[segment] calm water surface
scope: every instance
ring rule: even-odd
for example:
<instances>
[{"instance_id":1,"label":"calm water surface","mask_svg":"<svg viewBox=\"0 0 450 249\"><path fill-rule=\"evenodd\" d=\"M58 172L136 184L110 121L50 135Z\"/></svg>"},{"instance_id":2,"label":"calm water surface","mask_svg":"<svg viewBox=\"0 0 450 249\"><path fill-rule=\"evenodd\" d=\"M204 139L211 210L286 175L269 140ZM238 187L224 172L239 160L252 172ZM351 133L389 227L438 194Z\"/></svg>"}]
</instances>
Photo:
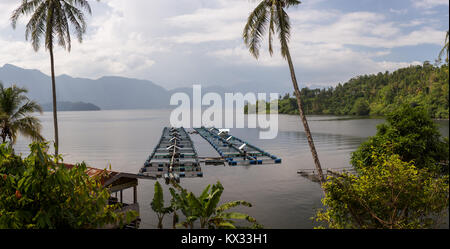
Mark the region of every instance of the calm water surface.
<instances>
[{"instance_id":1,"label":"calm water surface","mask_svg":"<svg viewBox=\"0 0 450 249\"><path fill-rule=\"evenodd\" d=\"M296 172L300 169L310 169L314 167L307 140L298 116L279 115L279 130L277 138L272 140L258 140L259 129L231 129L231 133L283 159L282 164L229 167L230 166L202 166L204 178L182 179L181 185L189 190L199 194L205 186L220 181L225 189L221 201L246 200L254 205L250 208L238 208L234 210L249 213L267 228L313 228L316 224L311 220L317 208L321 208L322 192L319 185L299 176ZM72 163L84 161L92 167L105 168L111 163L112 170L137 173L159 140L163 127L169 125L169 110L115 110L113 111L76 112L58 112L60 139L60 151L63 155L65 162ZM336 168L349 166L350 153L356 149L364 140L376 133L376 125L384 121L379 119L342 120L332 116L309 116L308 119L321 163L323 168ZM157 220L149 205L153 196L154 180L139 180L138 193L142 220L141 228L156 228ZM211 146L198 135L191 135L200 156L218 156ZM48 140L53 139L53 127L52 114L46 111L40 118L43 125L43 134ZM20 138L16 146L16 151L26 154L28 141ZM441 133L445 136L449 136L449 121L436 121L440 126ZM165 192L166 204L170 201L168 187L160 180ZM132 190L124 192L125 201L132 202ZM171 227L171 217L165 217L165 227Z\"/></svg>"}]
</instances>

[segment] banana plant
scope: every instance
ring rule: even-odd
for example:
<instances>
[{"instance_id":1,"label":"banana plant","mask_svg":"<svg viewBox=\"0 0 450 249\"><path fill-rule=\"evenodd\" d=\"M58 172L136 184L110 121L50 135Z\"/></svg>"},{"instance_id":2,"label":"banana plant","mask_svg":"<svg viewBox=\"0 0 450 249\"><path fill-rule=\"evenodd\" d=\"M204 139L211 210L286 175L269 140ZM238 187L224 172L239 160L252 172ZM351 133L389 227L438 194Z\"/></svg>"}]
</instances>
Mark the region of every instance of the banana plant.
<instances>
[{"instance_id":1,"label":"banana plant","mask_svg":"<svg viewBox=\"0 0 450 249\"><path fill-rule=\"evenodd\" d=\"M159 182L157 181L155 182L154 191L154 196L151 205L152 210L157 214L158 220L158 228L161 229L163 228L162 222L165 215L170 213L173 212L172 205L168 207L164 207L164 203L163 192L162 188Z\"/></svg>"},{"instance_id":2,"label":"banana plant","mask_svg":"<svg viewBox=\"0 0 450 249\"><path fill-rule=\"evenodd\" d=\"M174 217L173 219L174 227L176 227L179 220L176 211L180 210L182 214L186 217L186 221L182 223L184 227L193 229L193 224L197 218L194 214L194 210L193 209L189 204L187 197L188 195L187 190L181 187L181 186L174 182L172 182L172 184L176 189L172 188L168 188L172 196L171 205L174 211Z\"/></svg>"},{"instance_id":3,"label":"banana plant","mask_svg":"<svg viewBox=\"0 0 450 249\"><path fill-rule=\"evenodd\" d=\"M192 228L195 221L199 220L201 228L237 228L234 224L236 220L245 220L255 225L253 227L262 228L257 223L255 219L249 215L236 212L224 212L236 206L244 206L251 207L252 205L248 202L242 200L229 202L218 206L222 194L224 189L221 183L219 181L214 185L208 185L203 191L199 197L195 196L192 192L187 193L187 191L183 189L178 185L174 186L180 191L177 194L174 188L170 189L173 198L172 201L173 207L180 210L186 216L186 221L181 222L178 226L182 226Z\"/></svg>"},{"instance_id":4,"label":"banana plant","mask_svg":"<svg viewBox=\"0 0 450 249\"><path fill-rule=\"evenodd\" d=\"M244 227L236 227L234 223L236 219L241 220L245 220L251 223L253 225L250 227L245 227L245 228L263 228L263 226L257 223L256 219L248 215L236 212L224 212L232 208L240 205L244 206L251 207L250 203L240 200L234 201L226 203L216 208L216 212L215 216L209 218L208 222L209 228L232 228L230 229L239 228L244 228Z\"/></svg>"}]
</instances>

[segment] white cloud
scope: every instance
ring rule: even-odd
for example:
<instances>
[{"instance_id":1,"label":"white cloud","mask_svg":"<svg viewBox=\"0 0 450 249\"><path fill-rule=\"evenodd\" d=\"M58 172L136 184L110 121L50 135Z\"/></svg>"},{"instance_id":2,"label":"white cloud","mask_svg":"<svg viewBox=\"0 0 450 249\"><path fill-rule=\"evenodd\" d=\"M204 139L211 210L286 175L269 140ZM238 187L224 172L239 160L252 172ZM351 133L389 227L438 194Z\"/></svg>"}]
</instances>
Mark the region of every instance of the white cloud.
<instances>
[{"instance_id":1,"label":"white cloud","mask_svg":"<svg viewBox=\"0 0 450 249\"><path fill-rule=\"evenodd\" d=\"M88 19L88 31L81 45L74 40L71 54L60 49L56 50L57 74L67 73L74 76L94 78L110 74L149 79L161 83L172 81L176 84L200 80L212 82L222 81L253 81L231 72L237 68L249 67L264 71L269 67L276 70L281 67L276 73L285 73L286 62L281 58L277 45L273 58L268 55L266 42L261 49L261 56L258 61L253 58L243 44L241 36L247 17L258 2L244 0L103 0L99 3L92 1L93 17ZM440 46L444 37L444 31L439 29L441 20L432 21L414 16L410 17L412 10L391 8L386 14L364 11L345 12L340 10L324 8L325 0L319 1L304 1L299 7L288 10L292 23L291 52L295 65L308 75L307 81L320 83L344 81L355 74L390 70L416 62L415 60L399 62L394 62L386 59L395 48L425 44L435 44ZM0 64L10 63L29 68L35 68L49 73L48 55L44 49L37 53L31 49L31 45L23 40L23 30L12 31L8 18L2 18L0 22ZM17 0L0 0L0 16L9 16L12 10L17 4ZM448 5L448 1L430 0L414 1L414 7L427 8L431 6ZM229 79L215 79L215 70L221 70L225 66L230 69ZM394 20L389 12L402 14L402 20Z\"/></svg>"},{"instance_id":2,"label":"white cloud","mask_svg":"<svg viewBox=\"0 0 450 249\"><path fill-rule=\"evenodd\" d=\"M294 25L293 33L294 37L291 41L320 43L320 42L340 44L341 45L351 45L364 46L372 48L392 48L410 45L431 44L441 44L443 31L431 28L420 28L408 33L401 30L398 23L386 21L385 15L367 12L355 12L345 14L343 13L336 18L325 24L311 25L306 26L302 25Z\"/></svg>"},{"instance_id":3,"label":"white cloud","mask_svg":"<svg viewBox=\"0 0 450 249\"><path fill-rule=\"evenodd\" d=\"M417 61L406 62L378 61L374 59L390 54L388 50L373 52L357 52L345 47L335 46L328 44L297 44L291 48L292 59L296 68L314 74L321 75L315 79L308 80L308 84L321 85L325 84L332 85L345 81L350 78L360 74L367 74L388 71L393 71L399 68L421 63ZM275 54L271 58L268 53L263 53L258 60L249 55L248 51L243 45L235 48L221 50L210 53L210 55L227 62L231 62L236 65L253 65L275 67L287 67L287 63L279 54Z\"/></svg>"},{"instance_id":4,"label":"white cloud","mask_svg":"<svg viewBox=\"0 0 450 249\"><path fill-rule=\"evenodd\" d=\"M214 41L226 41L240 39L242 33L242 29L249 14L252 10L253 4L247 1L237 0L218 0L216 8L200 8L193 12L193 13L180 15L167 18L167 23L174 27L180 28L180 32L170 38L179 43L198 43Z\"/></svg>"},{"instance_id":5,"label":"white cloud","mask_svg":"<svg viewBox=\"0 0 450 249\"><path fill-rule=\"evenodd\" d=\"M422 65L422 62L417 61L407 62L397 62L385 61L381 61L383 62L378 62L376 63L377 65L380 69L379 71L381 72L386 71L391 71L391 72L396 69L410 66L411 65Z\"/></svg>"},{"instance_id":6,"label":"white cloud","mask_svg":"<svg viewBox=\"0 0 450 249\"><path fill-rule=\"evenodd\" d=\"M387 22L385 16L381 14L366 12L341 13L334 11L323 11L305 12L300 10L291 13L292 24L291 53L296 66L309 70L317 71L347 67L348 71L356 68L362 72L393 70L397 66L409 65L416 62L405 62L401 63L384 61L383 63L376 62L375 57L382 57L390 54L390 49L398 47L425 44L441 44L443 32L430 28L422 28L405 34L395 22ZM265 47L261 47L261 57L257 62L242 44L234 48L228 48L211 52L212 56L240 64L254 64L268 66L283 66L286 62L276 53L272 58L268 54ZM357 46L367 47L379 50L374 52L359 52L348 47ZM307 22L308 18L318 21L316 23Z\"/></svg>"},{"instance_id":7,"label":"white cloud","mask_svg":"<svg viewBox=\"0 0 450 249\"><path fill-rule=\"evenodd\" d=\"M390 8L389 11L396 14L403 15L407 13L408 11L408 9L396 9Z\"/></svg>"},{"instance_id":8,"label":"white cloud","mask_svg":"<svg viewBox=\"0 0 450 249\"><path fill-rule=\"evenodd\" d=\"M167 47L160 41L146 35L146 30L137 26L135 22L130 22L127 16L132 15L132 12L126 12L130 9L111 9L100 15L95 15L88 20L88 31L81 45L74 37L72 40L72 51L69 53L63 50L59 47L55 48L56 68L57 74L71 74L71 75L95 78L105 75L120 75L132 77L137 77L150 68L155 62L152 58L152 53L164 51ZM29 43L21 40L5 39L0 36L0 62L11 63L29 68L35 68L48 73L50 66L48 62L48 55L43 46L38 53L34 53ZM106 4L122 3L125 1L107 1ZM97 9L93 8L94 15ZM143 28L147 25L142 24ZM20 20L26 20L26 17ZM91 5L99 5L95 3Z\"/></svg>"},{"instance_id":9,"label":"white cloud","mask_svg":"<svg viewBox=\"0 0 450 249\"><path fill-rule=\"evenodd\" d=\"M416 8L423 8L427 9L437 7L435 6L445 5L449 6L449 1L447 0L412 0L413 4Z\"/></svg>"},{"instance_id":10,"label":"white cloud","mask_svg":"<svg viewBox=\"0 0 450 249\"><path fill-rule=\"evenodd\" d=\"M361 74L391 71L403 67L420 63L416 61L397 62L384 60L380 62L384 56L390 55L392 48L425 44L442 44L443 31L437 30L430 27L416 29L410 32L404 32L397 22L388 21L384 15L370 12L361 12L343 13L336 11L320 10L310 11L299 10L290 12L292 24L291 53L296 68L316 74L316 78L307 82L318 84L328 81L328 84L335 84L340 81L344 81L355 74ZM241 43L231 48L226 48L210 52L209 55L227 62L239 65L255 65L271 67L286 67L286 62L281 58L277 45L273 58L268 55L266 44L261 48L260 58L255 60ZM368 52L352 49L351 46L367 47L376 50L373 52ZM409 27L421 25L418 21L410 23Z\"/></svg>"},{"instance_id":11,"label":"white cloud","mask_svg":"<svg viewBox=\"0 0 450 249\"><path fill-rule=\"evenodd\" d=\"M0 65L4 63L8 63L16 65L27 68L45 70L51 68L46 66L49 62L49 57L45 53L43 49L40 53L35 53L31 46L28 42L22 41L14 41L0 38L0 61ZM43 63L46 62L48 61L48 63Z\"/></svg>"},{"instance_id":12,"label":"white cloud","mask_svg":"<svg viewBox=\"0 0 450 249\"><path fill-rule=\"evenodd\" d=\"M10 19L9 19L13 11L18 5L18 1L14 0L2 0L0 3L0 17L3 17L1 18L0 19L0 29L11 25Z\"/></svg>"}]
</instances>

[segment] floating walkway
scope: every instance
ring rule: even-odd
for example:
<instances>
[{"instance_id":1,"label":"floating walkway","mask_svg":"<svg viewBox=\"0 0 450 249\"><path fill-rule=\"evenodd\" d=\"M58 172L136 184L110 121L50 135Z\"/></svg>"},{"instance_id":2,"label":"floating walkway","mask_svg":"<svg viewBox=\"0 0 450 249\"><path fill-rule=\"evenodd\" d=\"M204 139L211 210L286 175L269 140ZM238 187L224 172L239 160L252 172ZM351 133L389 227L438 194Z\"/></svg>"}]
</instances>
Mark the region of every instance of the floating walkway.
<instances>
[{"instance_id":1,"label":"floating walkway","mask_svg":"<svg viewBox=\"0 0 450 249\"><path fill-rule=\"evenodd\" d=\"M200 163L197 152L189 135L183 127L179 128L173 128L165 127L163 130L162 135L158 144L154 149L152 153L144 163L144 167L140 169L140 173L147 176L165 177L166 183L172 180L179 182L182 177L202 177L203 173L201 170Z\"/></svg>"},{"instance_id":2,"label":"floating walkway","mask_svg":"<svg viewBox=\"0 0 450 249\"><path fill-rule=\"evenodd\" d=\"M233 166L238 165L261 164L266 164L281 163L281 159L275 156L268 153L261 149L242 140L238 138L228 134L228 131L224 130L220 130L216 128L208 128L203 127L199 128L194 128L198 133L201 136L210 143L210 144L228 164Z\"/></svg>"}]
</instances>

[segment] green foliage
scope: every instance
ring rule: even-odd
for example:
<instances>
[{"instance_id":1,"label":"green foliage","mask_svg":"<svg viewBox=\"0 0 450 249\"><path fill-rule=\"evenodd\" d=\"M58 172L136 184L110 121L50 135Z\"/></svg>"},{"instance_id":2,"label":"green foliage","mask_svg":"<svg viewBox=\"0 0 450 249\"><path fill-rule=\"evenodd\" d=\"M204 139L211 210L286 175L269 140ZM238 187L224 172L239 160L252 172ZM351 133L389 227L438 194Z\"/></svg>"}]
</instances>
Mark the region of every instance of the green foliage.
<instances>
[{"instance_id":1,"label":"green foliage","mask_svg":"<svg viewBox=\"0 0 450 249\"><path fill-rule=\"evenodd\" d=\"M117 212L120 204L108 205L109 191L101 185L99 177L94 179L86 174L86 166L83 162L68 170L62 163L55 163L56 160L54 156L47 154L48 146L44 144L32 143L30 147L30 154L25 158L12 154L12 150L3 143L0 148L0 228L24 229L83 228L99 228L108 225L116 225L121 226L136 218L136 212Z\"/></svg>"},{"instance_id":2,"label":"green foliage","mask_svg":"<svg viewBox=\"0 0 450 249\"><path fill-rule=\"evenodd\" d=\"M401 229L434 228L439 226L448 211L449 195L448 175L437 177L426 169L417 169L412 162L403 162L398 155L389 155L373 152L370 167L360 167L359 176L344 173L342 177L329 177L327 182L323 185L326 195L322 202L326 208L318 211L316 215L316 221L326 223L329 228L341 229L345 228L384 229Z\"/></svg>"},{"instance_id":3,"label":"green foliage","mask_svg":"<svg viewBox=\"0 0 450 249\"><path fill-rule=\"evenodd\" d=\"M40 135L41 127L39 119L31 115L35 112L42 112L41 108L35 101L31 101L25 94L28 91L24 88L20 88L13 84L10 88L5 88L0 80L0 126L2 142L6 142L7 138L13 144L15 143L18 133L31 138L37 141L42 141L45 139Z\"/></svg>"},{"instance_id":4,"label":"green foliage","mask_svg":"<svg viewBox=\"0 0 450 249\"><path fill-rule=\"evenodd\" d=\"M171 206L167 207L164 207L164 203L163 192L162 188L159 182L157 180L155 183L154 192L154 196L151 205L152 210L157 214L158 220L158 228L162 229L163 227L162 222L165 215L172 212L173 211Z\"/></svg>"},{"instance_id":5,"label":"green foliage","mask_svg":"<svg viewBox=\"0 0 450 249\"><path fill-rule=\"evenodd\" d=\"M355 101L355 102L351 112L352 115L363 116L365 116L369 114L370 110L368 101L363 98L360 98Z\"/></svg>"},{"instance_id":6,"label":"green foliage","mask_svg":"<svg viewBox=\"0 0 450 249\"><path fill-rule=\"evenodd\" d=\"M413 107L409 105L403 105L386 117L386 123L380 124L377 128L377 134L361 144L357 151L352 154L351 164L357 169L364 167L373 165L372 154L375 152L379 154L396 154L400 156L402 160L407 162L412 161L419 168L427 168L431 170L439 170L448 172L449 146L448 139L443 140L436 125L430 117L425 108L419 106Z\"/></svg>"},{"instance_id":7,"label":"green foliage","mask_svg":"<svg viewBox=\"0 0 450 249\"><path fill-rule=\"evenodd\" d=\"M218 206L222 194L224 189L220 182L218 182L214 185L208 185L198 197L191 192L189 193L178 185L174 184L176 189L170 187L170 191L172 196L172 203L175 210L181 210L187 219L178 225L181 226L193 228L195 221L199 220L201 228L219 229L236 228L235 220L245 220L249 222L253 225L253 228L262 228L262 226L258 224L254 218L248 215L237 212L224 212L236 206L242 206L251 207L251 204L245 201L235 201L226 203Z\"/></svg>"},{"instance_id":8,"label":"green foliage","mask_svg":"<svg viewBox=\"0 0 450 249\"><path fill-rule=\"evenodd\" d=\"M25 170L26 170L26 166L22 163L22 158L19 156L14 154L14 151L11 145L12 144L10 144L4 143L0 144L0 166L1 164L0 170L0 174L21 175L22 175Z\"/></svg>"},{"instance_id":9,"label":"green foliage","mask_svg":"<svg viewBox=\"0 0 450 249\"><path fill-rule=\"evenodd\" d=\"M359 76L350 80L344 84L339 84L335 87L331 87L327 89L315 89L303 88L300 93L305 114L353 115L361 115L384 116L388 114L398 106L404 104L416 103L424 107L428 111L432 118L449 119L449 77L448 64L437 66L430 65L428 62L421 66L412 66L405 68L399 69L391 73L387 72L374 75L367 75ZM295 97L284 96L278 103L279 113L284 114L298 114L298 107ZM362 108L359 114L356 107Z\"/></svg>"},{"instance_id":10,"label":"green foliage","mask_svg":"<svg viewBox=\"0 0 450 249\"><path fill-rule=\"evenodd\" d=\"M194 214L195 210L194 209L189 203L188 198L187 199L188 194L187 190L175 183L173 183L176 189L172 188L169 189L170 192L172 197L171 203L174 210L180 210L185 217L186 217L186 221L183 222L183 226L191 228L193 228L194 224L194 222L197 218L194 219L195 215Z\"/></svg>"}]
</instances>

